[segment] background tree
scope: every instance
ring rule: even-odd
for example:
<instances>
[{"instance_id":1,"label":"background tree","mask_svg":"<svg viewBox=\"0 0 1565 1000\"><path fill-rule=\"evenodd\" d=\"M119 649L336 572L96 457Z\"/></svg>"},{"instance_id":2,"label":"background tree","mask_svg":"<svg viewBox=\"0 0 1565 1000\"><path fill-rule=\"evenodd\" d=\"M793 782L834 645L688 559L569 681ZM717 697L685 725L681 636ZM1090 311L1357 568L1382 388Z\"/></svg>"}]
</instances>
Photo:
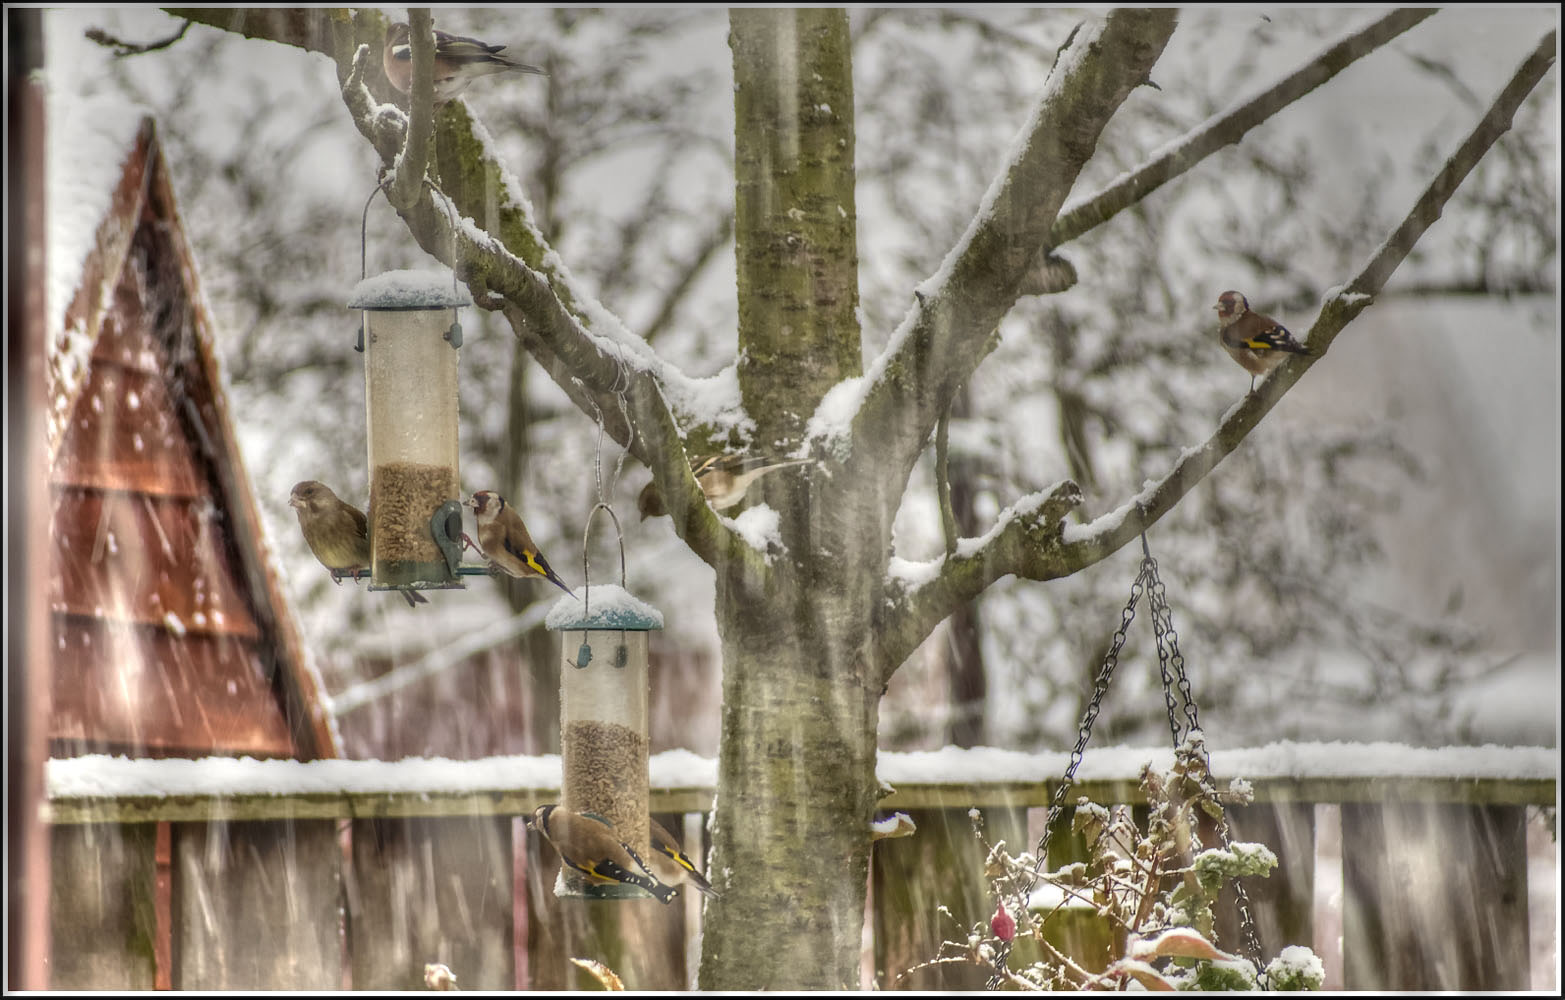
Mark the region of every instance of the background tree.
<instances>
[{"instance_id":1,"label":"background tree","mask_svg":"<svg viewBox=\"0 0 1565 1000\"><path fill-rule=\"evenodd\" d=\"M1271 505L1274 495L1352 488L1355 459L1398 454L1374 435L1266 443L1237 453L1252 469L1227 469L1190 493L1300 375L1292 365L1227 414L1207 445L1191 452L1233 393L1189 372L1208 372L1211 285L1171 248L1200 235L1284 290L1289 266L1323 241L1351 265L1311 268L1348 290L1327 300L1309 342L1322 351L1384 282L1549 64L1536 54L1445 180L1355 281L1352 272L1398 220L1367 213L1315 233L1296 200L1308 169L1267 146L1242 170L1207 159L1428 13L1386 15L1338 54L1306 62L1303 82L1279 85L1276 99L1207 120L1199 95L1171 88L1158 57L1173 30L1174 12L1115 13L1105 23L1057 24L1058 62L984 21L938 25L953 36L969 25L975 49L1002 41L1037 61L1030 118L1009 150L992 135L974 173L982 185L1004 164L977 213L952 209L931 222L942 230L861 314L854 174L855 97L846 17L828 12L744 12L734 19L739 314L737 364L718 376L654 353L599 303L592 283L551 255L545 226L464 104L442 111L433 154L408 148L403 170L429 159L440 190L509 249L461 243L456 266L484 306L497 312L573 404L608 416L610 433L655 472L682 540L714 569L724 665L724 737L714 865L735 888L709 911L704 986L840 986L854 981L879 697L898 667L941 621L1007 575L1033 580L1067 577L1103 558L1189 495L1165 526L1191 538L1186 558L1214 577L1219 598L1196 610L1213 633L1257 659L1295 639L1301 623L1337 622L1346 635L1407 636L1408 623L1344 619L1326 581L1341 555L1325 543L1363 529L1350 511L1321 504ZM992 529L933 560L895 534L899 511L920 496L929 439L963 386L993 371L1011 416L1025 422L1037 404L1058 412L1052 464L1022 451L987 490L1001 501L978 505ZM384 164L403 152L408 119L371 115L361 82L388 99L374 61L384 23L377 17L196 10L198 20L332 54L354 118ZM682 457L717 444L775 453L808 447L822 466L767 485L767 508L720 520L702 503ZM1100 637L1101 603L1084 592L1043 610L1079 663ZM1045 250L1065 246L1088 295L1022 301ZM1230 199L1231 206L1180 229L1175 204L1146 196L1171 176L1202 165L1179 185ZM396 205L426 251L444 257L451 242L442 210L425 194ZM1260 509L1303 526L1225 544ZM1234 593L1293 613L1232 626ZM631 368L631 429L616 418L621 359ZM1047 365L978 367L990 356L1044 355ZM1034 610L1018 599L990 635L1024 634L1006 626ZM1241 48L1224 66L1242 81L1256 50ZM1123 504L1151 472L1172 469L1132 507ZM873 43L889 16L865 16L859 41ZM371 46L367 71L348 77L355 44ZM970 147L955 142L934 147L958 164ZM1226 104L1232 79L1198 90ZM1079 176L1084 195L1060 211ZM1037 331L1020 345L1006 325ZM1166 156L1147 152L1183 136ZM1151 159L1118 184L1112 175ZM1304 301L1322 290L1298 283Z\"/></svg>"}]
</instances>

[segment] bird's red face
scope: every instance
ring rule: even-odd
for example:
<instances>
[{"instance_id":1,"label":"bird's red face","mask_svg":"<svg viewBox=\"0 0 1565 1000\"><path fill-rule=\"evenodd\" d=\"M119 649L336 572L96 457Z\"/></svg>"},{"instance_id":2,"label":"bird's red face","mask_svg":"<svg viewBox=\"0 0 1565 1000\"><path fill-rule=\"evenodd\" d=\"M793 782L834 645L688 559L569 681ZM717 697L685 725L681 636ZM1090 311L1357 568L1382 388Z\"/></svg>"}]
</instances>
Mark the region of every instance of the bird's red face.
<instances>
[{"instance_id":1,"label":"bird's red face","mask_svg":"<svg viewBox=\"0 0 1565 1000\"><path fill-rule=\"evenodd\" d=\"M504 499L492 491L479 491L474 493L466 505L472 508L478 518L491 517L499 513L504 504Z\"/></svg>"},{"instance_id":2,"label":"bird's red face","mask_svg":"<svg viewBox=\"0 0 1565 1000\"><path fill-rule=\"evenodd\" d=\"M1248 309L1247 301L1243 295L1235 291L1225 291L1220 295L1215 308L1220 319L1225 320L1235 318L1245 313Z\"/></svg>"}]
</instances>

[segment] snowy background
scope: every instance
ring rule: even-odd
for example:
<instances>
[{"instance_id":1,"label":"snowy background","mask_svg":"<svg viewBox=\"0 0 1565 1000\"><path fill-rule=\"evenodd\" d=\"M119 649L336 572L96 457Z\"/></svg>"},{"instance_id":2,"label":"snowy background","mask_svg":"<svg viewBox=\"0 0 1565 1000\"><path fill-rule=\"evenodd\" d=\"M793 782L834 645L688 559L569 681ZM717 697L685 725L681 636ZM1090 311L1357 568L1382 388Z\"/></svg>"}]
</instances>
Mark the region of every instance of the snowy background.
<instances>
[{"instance_id":1,"label":"snowy background","mask_svg":"<svg viewBox=\"0 0 1565 1000\"><path fill-rule=\"evenodd\" d=\"M1287 740L1531 746L1514 759L1514 776L1558 774L1560 381L1558 285L1559 75L1557 65L1393 282L1239 449L1150 534L1213 750L1251 746L1247 772L1343 773L1329 751L1288 759ZM376 161L349 121L326 59L197 27L168 49L122 60L83 36L90 27L139 43L170 35L180 22L152 9L72 7L48 12L50 319L55 331L141 113L154 114L208 300L245 458L283 581L314 659L350 730L366 705L427 694L426 679L476 671L471 657L538 626L556 595L545 583L431 594L427 609L328 581L305 547L286 499L294 482L315 477L360 500L366 492L363 381L345 298L359 279L359 221ZM1348 70L1135 210L1062 249L1082 278L1069 292L1017 304L952 425L953 465L964 469L978 532L1018 497L1069 475L1085 488L1088 517L1112 509L1209 432L1249 382L1213 343L1211 303L1229 287L1302 333L1326 291L1360 266L1539 38L1560 20L1557 6L1447 9ZM570 11L437 9L437 27L499 41L552 75L481 82L466 98L495 138L563 259L626 324L693 376L717 375L734 357L731 71L722 9ZM973 213L1079 12L987 7L854 11L860 282L866 359L872 358ZM956 641L941 628L895 676L881 713L884 777L900 780L1015 766L1019 776L1055 773L1140 559L1133 547L1076 577L1048 584L1003 579L979 600L979 643L989 690L981 705L952 705L945 670ZM579 580L583 526L597 494L595 428L483 312L469 310L462 358L463 488L509 490L557 571ZM1187 10L1148 87L1131 95L1074 194L1082 196L1383 11L1229 8ZM636 523L633 500L648 474L608 443L600 457L609 495L625 524L629 588L663 612L654 784L709 782L719 711L713 576L660 519ZM1111 745L1167 743L1149 623L1137 620L1083 773L1124 766ZM465 767L203 773L195 781L334 788L517 780L514 761ZM459 745L484 708L503 718L526 695L480 685L478 694L415 713L430 747ZM928 461L914 475L897 524L897 556L922 561L942 551ZM370 213L369 270L432 266L383 203ZM50 778L67 793L144 779L93 760ZM1388 749L1355 760L1462 774L1464 755ZM984 757L943 748L960 713L981 717ZM171 761L144 777L152 792L181 788ZM618 563L601 529L593 542L594 577ZM1536 914L1557 917L1551 887L1534 879ZM558 760L543 758L530 781L558 782ZM1539 962L1553 963L1544 919Z\"/></svg>"},{"instance_id":2,"label":"snowy background","mask_svg":"<svg viewBox=\"0 0 1565 1000\"><path fill-rule=\"evenodd\" d=\"M1250 746L1279 738L1557 745L1560 366L1557 289L1558 69L1529 100L1503 150L1496 150L1389 287L1241 448L1150 535L1213 743ZM1211 342L1211 302L1231 286L1299 332L1310 324L1323 291L1358 267L1558 13L1542 7L1445 11L1373 54L1148 203L1145 212L1064 247L1083 279L1066 294L1021 302L1001 326L1002 346L970 383L971 412L952 421L953 462L967 461L979 526L1021 495L1070 474L1083 483L1091 516L1112 508L1213 427L1249 381ZM330 692L366 681L362 660L415 660L492 625L514 609L487 580L418 609L327 582L305 548L285 499L294 481L319 477L350 497L365 493L362 383L345 296L359 278L359 214L373 183L373 155L351 127L326 59L197 27L169 49L120 60L82 34L91 27L137 42L169 35L180 23L155 10L72 8L45 16L51 124L51 314L59 316L94 217L140 107L156 115L217 331L245 456L289 594ZM485 81L468 93L568 264L631 327L693 375L714 375L733 359L732 239L700 253L731 207L731 73L723 11L440 10L437 26L501 41L552 76ZM971 214L1077 13L955 8L855 12L861 280L866 354L871 358ZM1139 555L1130 548L1075 578L1044 585L1005 579L981 598L981 648L988 680L983 743L1048 750L1074 731L1089 677L1128 591ZM489 317L472 309L462 358L463 488L495 488L510 463L518 377L530 419L519 496L534 536L569 581L580 577L582 526L596 496L595 431ZM1187 12L1153 78L1112 125L1076 193L1083 194L1380 12L1208 9ZM669 617L661 648L673 663L698 663L678 707L684 746L715 752L717 678L712 573L679 544L665 519L636 523L630 510L647 473L631 460L609 492L626 525L630 588ZM953 708L944 688L941 629L896 676L882 713L883 746L916 750L942 746ZM1109 738L1157 744L1160 708L1149 626L1139 621L1103 721ZM898 556L926 560L941 550L930 471L919 469L897 520ZM384 206L370 213L369 269L430 265ZM1063 417L1066 392L1081 407L1091 478L1071 463ZM616 563L600 530L593 570ZM607 477L620 453L610 442L601 456Z\"/></svg>"}]
</instances>

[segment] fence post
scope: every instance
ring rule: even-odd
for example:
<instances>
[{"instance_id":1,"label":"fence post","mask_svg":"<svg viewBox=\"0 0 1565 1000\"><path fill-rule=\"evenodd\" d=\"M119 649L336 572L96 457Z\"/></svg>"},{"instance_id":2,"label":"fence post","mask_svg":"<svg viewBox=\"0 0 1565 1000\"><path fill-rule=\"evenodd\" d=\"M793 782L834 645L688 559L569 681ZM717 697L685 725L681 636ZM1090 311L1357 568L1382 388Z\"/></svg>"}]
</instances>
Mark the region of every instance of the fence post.
<instances>
[{"instance_id":1,"label":"fence post","mask_svg":"<svg viewBox=\"0 0 1565 1000\"><path fill-rule=\"evenodd\" d=\"M461 990L510 990L514 988L511 816L472 815L449 818L404 817L358 820L352 824L352 865L347 878L348 939L355 990L424 990L424 964L437 962L449 966Z\"/></svg>"},{"instance_id":2,"label":"fence post","mask_svg":"<svg viewBox=\"0 0 1565 1000\"><path fill-rule=\"evenodd\" d=\"M1344 891L1343 940L1346 989L1378 991L1417 990L1526 990L1530 984L1525 807L1429 803L1367 803L1342 806Z\"/></svg>"},{"instance_id":3,"label":"fence post","mask_svg":"<svg viewBox=\"0 0 1565 1000\"><path fill-rule=\"evenodd\" d=\"M1263 961L1269 961L1288 945L1312 946L1313 938L1313 908L1315 869L1315 836L1314 807L1312 803L1278 802L1225 807L1232 841L1264 843L1278 858L1278 866L1269 877L1243 878L1261 945ZM1216 905L1217 946L1233 954L1244 954L1236 892L1231 881L1225 885Z\"/></svg>"},{"instance_id":4,"label":"fence post","mask_svg":"<svg viewBox=\"0 0 1565 1000\"><path fill-rule=\"evenodd\" d=\"M173 828L173 988L186 991L241 990L335 990L341 987L340 904L341 857L333 820L225 821L174 823Z\"/></svg>"},{"instance_id":5,"label":"fence post","mask_svg":"<svg viewBox=\"0 0 1565 1000\"><path fill-rule=\"evenodd\" d=\"M154 897L156 823L119 824L105 823L55 826L52 831L51 901L50 916L52 942L47 989L60 991L91 990L129 991L154 989L155 904Z\"/></svg>"},{"instance_id":6,"label":"fence post","mask_svg":"<svg viewBox=\"0 0 1565 1000\"><path fill-rule=\"evenodd\" d=\"M982 990L990 970L971 963L942 965L921 969L899 979L904 972L937 956L942 940L965 942L970 925L982 923L986 931L995 906L984 871L985 854L975 837L968 808L952 809L904 810L918 827L913 836L880 840L873 845L872 866L876 976L878 988L921 990ZM1002 839L1014 854L1028 849L1025 808L982 807L985 833L991 844ZM954 921L937 912L942 904L952 913Z\"/></svg>"}]
</instances>

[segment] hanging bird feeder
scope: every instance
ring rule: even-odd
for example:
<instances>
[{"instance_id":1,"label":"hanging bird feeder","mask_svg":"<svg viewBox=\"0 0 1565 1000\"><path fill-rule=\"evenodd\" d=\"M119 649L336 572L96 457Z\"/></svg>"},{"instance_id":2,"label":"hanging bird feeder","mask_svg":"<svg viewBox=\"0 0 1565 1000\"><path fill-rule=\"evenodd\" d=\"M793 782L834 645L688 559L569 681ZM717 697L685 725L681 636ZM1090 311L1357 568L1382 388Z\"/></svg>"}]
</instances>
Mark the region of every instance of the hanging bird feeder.
<instances>
[{"instance_id":1,"label":"hanging bird feeder","mask_svg":"<svg viewBox=\"0 0 1565 1000\"><path fill-rule=\"evenodd\" d=\"M367 433L370 474L369 529L372 560L370 590L459 588L461 524L458 457L458 359L462 338L456 310L472 301L449 271L403 271L387 272L359 281L348 302L348 308L363 310L360 348L365 356Z\"/></svg>"},{"instance_id":2,"label":"hanging bird feeder","mask_svg":"<svg viewBox=\"0 0 1565 1000\"><path fill-rule=\"evenodd\" d=\"M662 614L617 585L601 585L583 587L583 599L562 598L546 617L546 627L561 634L561 737L563 766L562 807L597 817L612 825L619 839L644 859L649 857L648 719L649 631L663 628ZM594 885L579 873L566 868L556 895L614 899L651 898L645 890L625 884Z\"/></svg>"}]
</instances>

